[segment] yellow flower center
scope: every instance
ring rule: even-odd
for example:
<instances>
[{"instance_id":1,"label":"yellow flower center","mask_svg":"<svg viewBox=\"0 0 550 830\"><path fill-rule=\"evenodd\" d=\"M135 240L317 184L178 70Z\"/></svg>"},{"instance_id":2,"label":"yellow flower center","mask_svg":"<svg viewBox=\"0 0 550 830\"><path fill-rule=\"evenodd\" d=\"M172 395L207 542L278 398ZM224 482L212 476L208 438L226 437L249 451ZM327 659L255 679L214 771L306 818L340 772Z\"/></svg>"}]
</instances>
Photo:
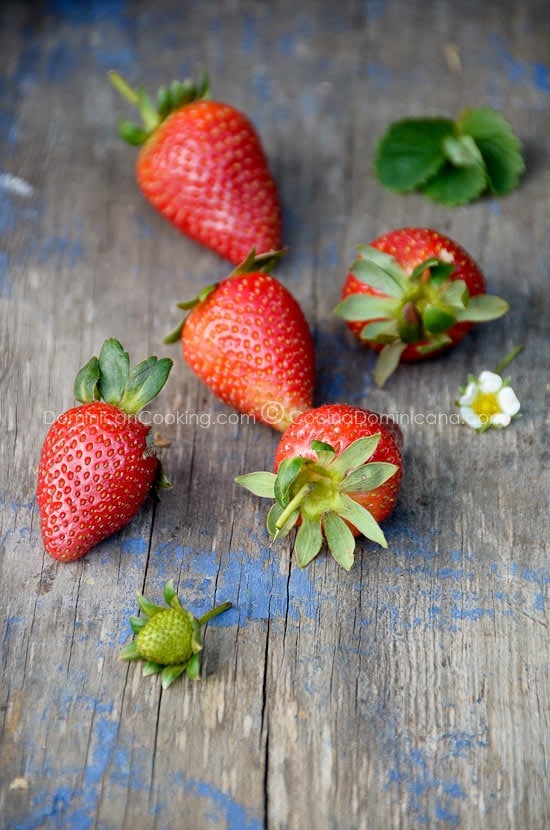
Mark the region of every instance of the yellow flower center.
<instances>
[{"instance_id":1,"label":"yellow flower center","mask_svg":"<svg viewBox=\"0 0 550 830\"><path fill-rule=\"evenodd\" d=\"M501 411L500 407L498 403L497 396L493 393L489 392L487 393L479 393L477 397L472 404L472 411L478 416L482 422L487 422L495 415L499 414Z\"/></svg>"}]
</instances>

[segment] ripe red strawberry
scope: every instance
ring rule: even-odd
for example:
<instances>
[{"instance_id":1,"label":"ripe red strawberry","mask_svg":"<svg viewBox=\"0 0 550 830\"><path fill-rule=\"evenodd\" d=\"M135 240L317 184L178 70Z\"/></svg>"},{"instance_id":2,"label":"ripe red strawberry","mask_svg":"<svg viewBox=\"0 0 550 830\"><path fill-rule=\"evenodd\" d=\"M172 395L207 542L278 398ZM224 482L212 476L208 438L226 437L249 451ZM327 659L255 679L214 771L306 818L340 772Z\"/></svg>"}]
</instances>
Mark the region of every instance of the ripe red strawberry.
<instances>
[{"instance_id":1,"label":"ripe red strawberry","mask_svg":"<svg viewBox=\"0 0 550 830\"><path fill-rule=\"evenodd\" d=\"M386 548L387 543L378 523L389 516L395 505L402 475L401 431L396 424L388 423L377 413L350 405L334 404L311 409L298 416L284 433L276 450L273 473L257 472L238 477L235 481L257 495L276 499L267 517L267 528L273 539L284 536L298 523L295 546L298 564L304 567L318 554L325 538L332 555L348 571L354 562L355 535L362 534Z\"/></svg>"},{"instance_id":2,"label":"ripe red strawberry","mask_svg":"<svg viewBox=\"0 0 550 830\"><path fill-rule=\"evenodd\" d=\"M497 319L509 309L508 303L496 296L487 295L485 279L480 269L466 251L453 240L434 230L410 227L392 231L376 239L368 245L358 247L358 257L352 264L342 291L342 299L334 312L346 320L351 331L368 347L380 353L375 372L375 380L381 387L399 363L422 360L435 355L461 341L475 323Z\"/></svg>"},{"instance_id":3,"label":"ripe red strawberry","mask_svg":"<svg viewBox=\"0 0 550 830\"><path fill-rule=\"evenodd\" d=\"M297 414L311 407L314 383L314 350L310 330L301 308L289 291L268 272L282 252L255 257L254 251L227 279L205 289L196 300L179 304L179 308L190 309L189 314L175 332L167 337L165 342L174 342L181 337L183 357L200 379L224 402L262 422L283 431Z\"/></svg>"},{"instance_id":4,"label":"ripe red strawberry","mask_svg":"<svg viewBox=\"0 0 550 830\"><path fill-rule=\"evenodd\" d=\"M174 587L173 580L168 580L163 591L166 607L154 604L138 593L137 600L142 616L130 616L130 624L136 636L135 640L123 649L119 656L120 660L144 660L143 671L144 676L161 673L161 685L165 689L185 671L190 679L198 679L200 675L200 667L199 654L202 649L201 628L207 622L230 608L232 604L227 602L215 607L198 619L181 604Z\"/></svg>"},{"instance_id":5,"label":"ripe red strawberry","mask_svg":"<svg viewBox=\"0 0 550 830\"><path fill-rule=\"evenodd\" d=\"M74 387L74 397L83 403L59 416L50 429L43 444L38 472L37 495L44 547L53 558L66 562L80 559L94 546L124 526L138 512L156 479L161 486L165 483L159 478L160 464L152 449L151 428L141 423L136 416L140 409L153 399L165 383L172 364L171 359L151 357L139 364L130 372L128 355L116 339L108 339L103 345L99 358L93 357L78 373Z\"/></svg>"},{"instance_id":6,"label":"ripe red strawberry","mask_svg":"<svg viewBox=\"0 0 550 830\"><path fill-rule=\"evenodd\" d=\"M183 233L236 264L243 261L253 246L260 253L279 249L281 245L281 212L276 184L271 173L259 138L252 124L244 114L230 105L209 99L208 81L204 75L197 87L192 81L176 82L158 92L157 109L143 89L133 91L117 73L110 73L113 84L130 102L138 106L145 127L124 121L120 125L120 135L130 143L143 146L138 156L136 170L138 185L147 200Z\"/></svg>"}]
</instances>

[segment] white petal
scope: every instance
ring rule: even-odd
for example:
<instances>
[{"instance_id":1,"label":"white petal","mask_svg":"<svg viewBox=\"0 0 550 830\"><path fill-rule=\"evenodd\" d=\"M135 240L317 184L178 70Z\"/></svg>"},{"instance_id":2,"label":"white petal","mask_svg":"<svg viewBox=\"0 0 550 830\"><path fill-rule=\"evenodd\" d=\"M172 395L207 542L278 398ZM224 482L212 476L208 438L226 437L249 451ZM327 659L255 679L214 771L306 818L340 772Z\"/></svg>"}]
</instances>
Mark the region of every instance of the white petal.
<instances>
[{"instance_id":1,"label":"white petal","mask_svg":"<svg viewBox=\"0 0 550 830\"><path fill-rule=\"evenodd\" d=\"M481 392L486 393L496 393L501 389L503 381L501 376L493 372L487 371L483 371L479 376L479 387Z\"/></svg>"},{"instance_id":2,"label":"white petal","mask_svg":"<svg viewBox=\"0 0 550 830\"><path fill-rule=\"evenodd\" d=\"M458 402L460 406L470 406L476 399L479 393L478 385L472 382L468 384L465 390L463 395L460 397Z\"/></svg>"},{"instance_id":3,"label":"white petal","mask_svg":"<svg viewBox=\"0 0 550 830\"><path fill-rule=\"evenodd\" d=\"M500 408L503 413L510 416L516 415L520 408L520 403L512 388L508 386L500 390L497 396L497 400Z\"/></svg>"},{"instance_id":4,"label":"white petal","mask_svg":"<svg viewBox=\"0 0 550 830\"><path fill-rule=\"evenodd\" d=\"M499 413L491 416L491 426L498 427L505 427L509 425L511 420L510 414L503 413Z\"/></svg>"},{"instance_id":5,"label":"white petal","mask_svg":"<svg viewBox=\"0 0 550 830\"><path fill-rule=\"evenodd\" d=\"M460 408L460 415L465 424L474 429L478 429L482 427L482 422L480 418L469 408L464 406Z\"/></svg>"}]
</instances>

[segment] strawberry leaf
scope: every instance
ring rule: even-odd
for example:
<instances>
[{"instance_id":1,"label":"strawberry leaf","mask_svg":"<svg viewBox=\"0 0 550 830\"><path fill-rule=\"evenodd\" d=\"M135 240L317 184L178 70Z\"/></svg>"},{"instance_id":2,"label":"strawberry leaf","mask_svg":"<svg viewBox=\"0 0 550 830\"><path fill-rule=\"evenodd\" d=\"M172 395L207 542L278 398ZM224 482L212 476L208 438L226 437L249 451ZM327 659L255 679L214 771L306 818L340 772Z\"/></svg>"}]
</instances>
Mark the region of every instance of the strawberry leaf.
<instances>
[{"instance_id":1,"label":"strawberry leaf","mask_svg":"<svg viewBox=\"0 0 550 830\"><path fill-rule=\"evenodd\" d=\"M306 460L306 459L300 456L297 456L283 460L280 466L274 484L274 496L276 500L283 508L287 506L290 501L290 489Z\"/></svg>"},{"instance_id":2,"label":"strawberry leaf","mask_svg":"<svg viewBox=\"0 0 550 830\"><path fill-rule=\"evenodd\" d=\"M383 484L394 475L398 468L395 464L384 462L372 462L363 465L352 471L346 476L340 487L341 491L346 492L363 492L377 488Z\"/></svg>"},{"instance_id":3,"label":"strawberry leaf","mask_svg":"<svg viewBox=\"0 0 550 830\"><path fill-rule=\"evenodd\" d=\"M399 334L398 324L397 320L383 320L367 323L360 332L361 339L373 341L377 343L385 344L393 342L398 338Z\"/></svg>"},{"instance_id":4,"label":"strawberry leaf","mask_svg":"<svg viewBox=\"0 0 550 830\"><path fill-rule=\"evenodd\" d=\"M500 195L504 194L517 187L519 176L525 171L525 164L521 154L521 145L511 126L499 112L487 107L466 110L459 119L458 123L462 133L472 138L480 151L487 172L490 190L494 193Z\"/></svg>"},{"instance_id":5,"label":"strawberry leaf","mask_svg":"<svg viewBox=\"0 0 550 830\"><path fill-rule=\"evenodd\" d=\"M148 403L153 400L163 387L167 379L173 363L172 359L151 356L134 367L129 376L125 386L124 392L119 404L121 409L128 414L136 414Z\"/></svg>"},{"instance_id":6,"label":"strawberry leaf","mask_svg":"<svg viewBox=\"0 0 550 830\"><path fill-rule=\"evenodd\" d=\"M425 182L439 170L444 162L443 141L445 137L453 134L453 121L443 118L406 118L392 124L379 142L375 162L376 172L381 183L390 190L401 192L413 190Z\"/></svg>"},{"instance_id":7,"label":"strawberry leaf","mask_svg":"<svg viewBox=\"0 0 550 830\"><path fill-rule=\"evenodd\" d=\"M509 309L509 304L503 299L493 295L481 294L471 298L464 310L457 309L456 315L458 320L462 322L482 322L497 319L505 314Z\"/></svg>"},{"instance_id":8,"label":"strawberry leaf","mask_svg":"<svg viewBox=\"0 0 550 830\"><path fill-rule=\"evenodd\" d=\"M164 665L150 661L145 661L142 668L142 676L150 676L156 674L160 672L164 669Z\"/></svg>"},{"instance_id":9,"label":"strawberry leaf","mask_svg":"<svg viewBox=\"0 0 550 830\"><path fill-rule=\"evenodd\" d=\"M161 675L161 685L163 690L165 690L187 669L188 676L192 679L197 679L199 675L199 671L191 677L189 670L190 663L193 661L193 656L186 665L169 665L163 668ZM198 655L194 655L197 663L198 665Z\"/></svg>"},{"instance_id":10,"label":"strawberry leaf","mask_svg":"<svg viewBox=\"0 0 550 830\"><path fill-rule=\"evenodd\" d=\"M103 344L99 357L99 370L98 391L102 400L117 407L122 397L129 374L130 363L129 356L118 340L109 337Z\"/></svg>"},{"instance_id":11,"label":"strawberry leaf","mask_svg":"<svg viewBox=\"0 0 550 830\"><path fill-rule=\"evenodd\" d=\"M298 565L303 568L316 557L320 550L323 542L323 537L319 520L310 520L306 517L302 517L302 521L298 529L296 536L294 549L297 557Z\"/></svg>"},{"instance_id":12,"label":"strawberry leaf","mask_svg":"<svg viewBox=\"0 0 550 830\"><path fill-rule=\"evenodd\" d=\"M360 257L364 260L379 267L393 278L396 283L401 287L402 291L406 291L408 287L408 278L404 271L395 258L395 257L370 245L358 245L357 250Z\"/></svg>"},{"instance_id":13,"label":"strawberry leaf","mask_svg":"<svg viewBox=\"0 0 550 830\"><path fill-rule=\"evenodd\" d=\"M332 463L331 468L343 476L350 470L357 468L362 465L371 457L379 443L382 434L378 432L372 435L359 438L354 441L350 444L340 453L336 457Z\"/></svg>"},{"instance_id":14,"label":"strawberry leaf","mask_svg":"<svg viewBox=\"0 0 550 830\"><path fill-rule=\"evenodd\" d=\"M338 304L334 310L335 314L349 321L359 321L373 319L385 319L392 316L397 308L397 301L356 293L348 296Z\"/></svg>"},{"instance_id":15,"label":"strawberry leaf","mask_svg":"<svg viewBox=\"0 0 550 830\"><path fill-rule=\"evenodd\" d=\"M406 347L406 343L399 341L384 346L378 357L374 372L375 383L380 387L384 385L389 376L395 371L399 363L402 354Z\"/></svg>"},{"instance_id":16,"label":"strawberry leaf","mask_svg":"<svg viewBox=\"0 0 550 830\"><path fill-rule=\"evenodd\" d=\"M270 509L267 516L266 525L269 534L273 539L285 537L295 525L300 515L299 508L291 513L283 524L279 527L277 526L284 510L276 501Z\"/></svg>"},{"instance_id":17,"label":"strawberry leaf","mask_svg":"<svg viewBox=\"0 0 550 830\"><path fill-rule=\"evenodd\" d=\"M336 513L330 512L323 515L323 528L329 549L331 553L338 563L341 566L346 570L350 570L354 562L355 538L347 525Z\"/></svg>"},{"instance_id":18,"label":"strawberry leaf","mask_svg":"<svg viewBox=\"0 0 550 830\"><path fill-rule=\"evenodd\" d=\"M468 135L460 135L458 136L446 136L443 142L443 148L446 158L455 166L460 167L479 166L485 172L483 158L479 149L472 137Z\"/></svg>"},{"instance_id":19,"label":"strawberry leaf","mask_svg":"<svg viewBox=\"0 0 550 830\"><path fill-rule=\"evenodd\" d=\"M275 498L275 486L276 474L265 471L259 471L243 475L235 478L235 482L241 486L245 487L250 492L259 497Z\"/></svg>"},{"instance_id":20,"label":"strawberry leaf","mask_svg":"<svg viewBox=\"0 0 550 830\"><path fill-rule=\"evenodd\" d=\"M94 356L80 369L76 376L73 388L73 393L75 400L84 403L90 403L95 400L99 400L99 395L97 388L100 375L99 363L98 358Z\"/></svg>"},{"instance_id":21,"label":"strawberry leaf","mask_svg":"<svg viewBox=\"0 0 550 830\"><path fill-rule=\"evenodd\" d=\"M487 179L484 169L478 166L455 167L448 162L421 188L423 193L434 201L449 206L460 206L474 200L482 194L486 187Z\"/></svg>"},{"instance_id":22,"label":"strawberry leaf","mask_svg":"<svg viewBox=\"0 0 550 830\"><path fill-rule=\"evenodd\" d=\"M447 308L434 304L429 303L425 308L422 314L422 319L425 330L431 334L438 334L447 331L456 321L456 317L452 309L448 307Z\"/></svg>"},{"instance_id":23,"label":"strawberry leaf","mask_svg":"<svg viewBox=\"0 0 550 830\"><path fill-rule=\"evenodd\" d=\"M198 654L194 654L190 659L186 665L185 669L187 676L190 680L198 680L200 675L200 659Z\"/></svg>"},{"instance_id":24,"label":"strawberry leaf","mask_svg":"<svg viewBox=\"0 0 550 830\"><path fill-rule=\"evenodd\" d=\"M342 493L341 500L341 504L338 509L338 514L345 519L367 538L377 543L386 549L387 543L383 531L370 512L348 496Z\"/></svg>"},{"instance_id":25,"label":"strawberry leaf","mask_svg":"<svg viewBox=\"0 0 550 830\"><path fill-rule=\"evenodd\" d=\"M390 273L375 263L364 259L357 259L351 265L350 270L354 277L363 283L391 297L400 298L403 294L403 285Z\"/></svg>"}]
</instances>

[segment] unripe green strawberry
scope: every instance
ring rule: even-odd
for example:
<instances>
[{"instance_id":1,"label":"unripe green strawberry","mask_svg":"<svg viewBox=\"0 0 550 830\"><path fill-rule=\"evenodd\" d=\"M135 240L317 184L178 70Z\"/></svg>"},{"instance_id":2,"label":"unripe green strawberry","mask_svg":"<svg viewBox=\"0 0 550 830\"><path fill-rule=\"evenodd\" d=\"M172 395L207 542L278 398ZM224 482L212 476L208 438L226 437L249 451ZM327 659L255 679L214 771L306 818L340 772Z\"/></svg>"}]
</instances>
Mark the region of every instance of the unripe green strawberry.
<instances>
[{"instance_id":1,"label":"unripe green strawberry","mask_svg":"<svg viewBox=\"0 0 550 830\"><path fill-rule=\"evenodd\" d=\"M142 658L159 664L172 665L187 663L193 655L193 638L195 633L194 618L189 612L183 612L178 609L169 609L160 611L148 620L139 633L136 639L136 646Z\"/></svg>"},{"instance_id":2,"label":"unripe green strawberry","mask_svg":"<svg viewBox=\"0 0 550 830\"><path fill-rule=\"evenodd\" d=\"M231 603L227 602L217 606L198 619L189 611L182 606L174 587L173 580L169 580L165 585L163 593L167 608L154 604L138 593L137 600L142 616L130 616L130 624L136 636L135 640L123 649L119 656L123 660L144 660L143 675L161 673L161 684L164 689L168 688L174 680L185 671L190 679L198 679L200 671L199 653L202 649L201 636L201 627L211 619L231 607Z\"/></svg>"}]
</instances>

